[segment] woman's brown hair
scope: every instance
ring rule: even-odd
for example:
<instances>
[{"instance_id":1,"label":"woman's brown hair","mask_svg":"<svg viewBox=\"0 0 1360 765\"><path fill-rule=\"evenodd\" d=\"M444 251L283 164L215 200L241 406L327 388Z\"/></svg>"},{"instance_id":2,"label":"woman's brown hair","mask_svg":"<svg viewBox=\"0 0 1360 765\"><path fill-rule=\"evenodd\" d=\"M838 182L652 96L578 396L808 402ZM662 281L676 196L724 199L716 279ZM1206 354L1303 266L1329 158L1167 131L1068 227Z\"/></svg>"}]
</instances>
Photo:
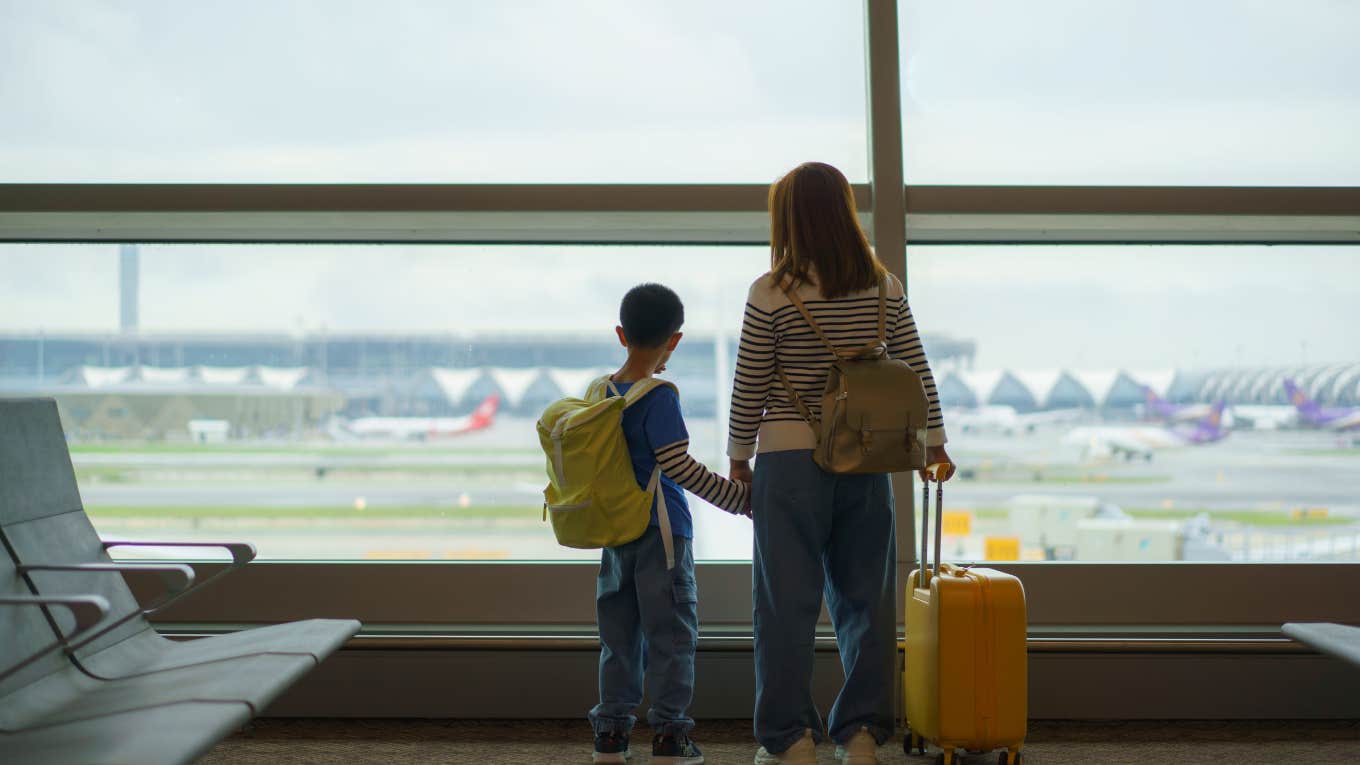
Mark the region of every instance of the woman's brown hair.
<instances>
[{"instance_id":1,"label":"woman's brown hair","mask_svg":"<svg viewBox=\"0 0 1360 765\"><path fill-rule=\"evenodd\" d=\"M771 272L777 285L791 278L790 288L814 278L824 298L833 299L876 286L887 271L872 251L856 216L855 201L850 184L841 172L826 163L810 162L797 166L771 186L768 201L771 225Z\"/></svg>"}]
</instances>

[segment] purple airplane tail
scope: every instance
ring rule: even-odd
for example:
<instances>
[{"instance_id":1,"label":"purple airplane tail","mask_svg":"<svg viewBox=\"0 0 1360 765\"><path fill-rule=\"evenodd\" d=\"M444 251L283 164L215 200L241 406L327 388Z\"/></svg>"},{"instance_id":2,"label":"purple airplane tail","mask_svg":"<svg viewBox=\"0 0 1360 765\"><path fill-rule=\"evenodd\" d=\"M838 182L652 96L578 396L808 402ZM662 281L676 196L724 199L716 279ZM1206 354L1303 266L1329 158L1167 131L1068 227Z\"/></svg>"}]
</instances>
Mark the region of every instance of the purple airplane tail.
<instances>
[{"instance_id":1,"label":"purple airplane tail","mask_svg":"<svg viewBox=\"0 0 1360 765\"><path fill-rule=\"evenodd\" d=\"M1226 437L1227 433L1222 424L1222 418L1226 404L1225 400L1216 401L1206 416L1197 422L1194 430L1190 435L1190 440L1194 443L1207 443L1219 441Z\"/></svg>"},{"instance_id":2,"label":"purple airplane tail","mask_svg":"<svg viewBox=\"0 0 1360 765\"><path fill-rule=\"evenodd\" d=\"M1286 378L1283 384L1289 399L1303 420L1313 425L1320 425L1324 417L1324 412L1318 403L1310 399L1304 391L1292 379Z\"/></svg>"},{"instance_id":3,"label":"purple airplane tail","mask_svg":"<svg viewBox=\"0 0 1360 765\"><path fill-rule=\"evenodd\" d=\"M1179 408L1162 398L1149 386L1143 386L1146 402L1146 412L1160 418L1166 419L1175 417Z\"/></svg>"}]
</instances>

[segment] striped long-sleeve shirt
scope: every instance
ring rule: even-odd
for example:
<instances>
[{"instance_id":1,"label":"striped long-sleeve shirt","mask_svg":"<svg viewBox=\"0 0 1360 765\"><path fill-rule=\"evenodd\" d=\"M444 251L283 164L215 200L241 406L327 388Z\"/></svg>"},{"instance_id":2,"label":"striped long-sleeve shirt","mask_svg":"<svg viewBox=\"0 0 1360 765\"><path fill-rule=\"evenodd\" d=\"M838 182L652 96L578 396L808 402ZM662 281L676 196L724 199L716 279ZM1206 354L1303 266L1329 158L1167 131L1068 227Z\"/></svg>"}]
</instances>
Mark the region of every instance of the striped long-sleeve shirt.
<instances>
[{"instance_id":1,"label":"striped long-sleeve shirt","mask_svg":"<svg viewBox=\"0 0 1360 765\"><path fill-rule=\"evenodd\" d=\"M813 415L820 415L820 397L835 358L768 273L751 284L740 338L730 410L728 456L734 459L749 459L756 453L815 448L816 435L792 403L776 371L776 359ZM858 347L877 340L878 292L876 287L833 300L824 299L815 283L800 284L797 295L835 346ZM889 356L906 361L921 378L930 403L927 440L929 445L944 445L946 438L936 386L900 281L889 275L886 324Z\"/></svg>"},{"instance_id":2,"label":"striped long-sleeve shirt","mask_svg":"<svg viewBox=\"0 0 1360 765\"><path fill-rule=\"evenodd\" d=\"M749 490L745 484L725 478L714 473L688 453L689 440L683 440L655 450L655 455L663 473L677 484L704 500L730 513L739 514L745 513L749 503Z\"/></svg>"}]
</instances>

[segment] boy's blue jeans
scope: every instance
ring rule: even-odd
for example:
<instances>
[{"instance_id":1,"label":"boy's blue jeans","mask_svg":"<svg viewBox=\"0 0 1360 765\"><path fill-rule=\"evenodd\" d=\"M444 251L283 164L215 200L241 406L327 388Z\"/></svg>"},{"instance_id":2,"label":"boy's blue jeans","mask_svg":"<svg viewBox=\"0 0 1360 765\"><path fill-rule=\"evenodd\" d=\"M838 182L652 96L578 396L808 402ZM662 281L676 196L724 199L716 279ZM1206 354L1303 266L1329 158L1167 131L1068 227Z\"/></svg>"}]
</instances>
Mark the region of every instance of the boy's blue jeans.
<instances>
[{"instance_id":1,"label":"boy's blue jeans","mask_svg":"<svg viewBox=\"0 0 1360 765\"><path fill-rule=\"evenodd\" d=\"M596 608L601 647L599 671L599 702L588 715L596 733L628 733L637 719L631 712L642 702L645 674L652 704L646 717L657 733L665 735L689 734L695 723L686 713L692 701L695 674L694 661L698 630L697 597L691 539L674 536L675 568L668 571L659 528L650 526L644 536L627 544L603 550L597 585Z\"/></svg>"},{"instance_id":2,"label":"boy's blue jeans","mask_svg":"<svg viewBox=\"0 0 1360 765\"><path fill-rule=\"evenodd\" d=\"M837 475L824 472L813 462L810 449L759 454L755 464L752 499L754 533L753 586L756 680L755 733L759 743L772 753L784 752L810 728L817 742L823 740L823 725L811 692L814 638L824 591L846 679L830 713L830 738L842 744L865 725L880 745L893 732L896 656L894 507L890 480L887 474Z\"/></svg>"}]
</instances>

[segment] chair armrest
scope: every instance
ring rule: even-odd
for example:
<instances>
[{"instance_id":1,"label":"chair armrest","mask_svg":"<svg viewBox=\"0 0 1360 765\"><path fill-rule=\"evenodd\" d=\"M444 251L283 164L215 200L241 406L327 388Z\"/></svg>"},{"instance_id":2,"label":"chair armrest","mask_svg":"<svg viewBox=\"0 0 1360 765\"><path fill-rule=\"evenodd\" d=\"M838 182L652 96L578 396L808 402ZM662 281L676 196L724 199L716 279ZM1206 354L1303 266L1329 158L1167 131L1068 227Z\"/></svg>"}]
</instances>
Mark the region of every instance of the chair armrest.
<instances>
[{"instance_id":1,"label":"chair armrest","mask_svg":"<svg viewBox=\"0 0 1360 765\"><path fill-rule=\"evenodd\" d=\"M151 572L159 575L166 589L165 598L176 595L188 589L194 580L195 574L192 568L184 564L150 563L115 563L39 564L21 564L16 567L19 574L26 574L33 571L98 572Z\"/></svg>"},{"instance_id":2,"label":"chair armrest","mask_svg":"<svg viewBox=\"0 0 1360 765\"><path fill-rule=\"evenodd\" d=\"M108 614L110 607L107 599L97 595L76 595L74 596L0 596L0 606L47 605L61 606L71 612L76 622L74 630L68 635L59 635L56 641L41 648L33 654L10 667L0 671L0 681L13 674L60 647L65 647L69 651L74 649L70 648L68 641L72 640L93 628Z\"/></svg>"},{"instance_id":3,"label":"chair armrest","mask_svg":"<svg viewBox=\"0 0 1360 765\"><path fill-rule=\"evenodd\" d=\"M148 563L102 563L60 564L21 564L16 567L18 573L23 574L35 571L89 572L93 573L108 572L151 572L159 575L165 587L165 593L149 607L136 609L111 621L77 641L70 641L67 650L74 651L138 617L151 613L163 607L188 590L193 582L195 575L192 568L184 564Z\"/></svg>"},{"instance_id":4,"label":"chair armrest","mask_svg":"<svg viewBox=\"0 0 1360 765\"><path fill-rule=\"evenodd\" d=\"M243 542L203 542L181 541L176 542L162 541L105 541L101 544L105 550L115 547L219 547L228 550L233 559L232 568L238 568L254 560L256 556L256 549L252 544ZM200 586L210 580L205 580Z\"/></svg>"},{"instance_id":5,"label":"chair armrest","mask_svg":"<svg viewBox=\"0 0 1360 765\"><path fill-rule=\"evenodd\" d=\"M252 544L243 542L166 542L144 541L106 541L102 543L105 550L115 547L129 546L134 547L220 547L228 550L233 559L231 564L209 577L181 592L175 593L151 607L144 610L145 614L150 615L162 610L177 601L206 586L217 579L250 563L256 557L256 549Z\"/></svg>"}]
</instances>

